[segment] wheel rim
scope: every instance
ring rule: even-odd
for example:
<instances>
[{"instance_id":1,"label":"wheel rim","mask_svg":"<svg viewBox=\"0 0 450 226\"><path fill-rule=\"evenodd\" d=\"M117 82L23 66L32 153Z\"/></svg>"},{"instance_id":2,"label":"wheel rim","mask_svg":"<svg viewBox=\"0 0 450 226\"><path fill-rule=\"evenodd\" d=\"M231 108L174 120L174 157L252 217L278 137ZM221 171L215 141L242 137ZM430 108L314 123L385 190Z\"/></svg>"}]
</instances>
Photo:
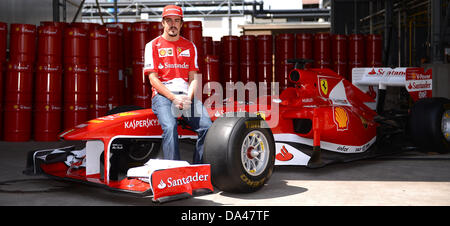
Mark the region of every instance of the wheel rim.
<instances>
[{"instance_id":1,"label":"wheel rim","mask_svg":"<svg viewBox=\"0 0 450 226\"><path fill-rule=\"evenodd\" d=\"M263 173L266 168L268 164L269 158L269 147L267 139L264 134L259 131L254 130L248 133L245 137L242 144L241 151L241 159L242 165L245 170L249 175L253 176L257 176Z\"/></svg>"},{"instance_id":2,"label":"wheel rim","mask_svg":"<svg viewBox=\"0 0 450 226\"><path fill-rule=\"evenodd\" d=\"M450 142L450 110L446 110L442 116L442 123L441 127L442 133L445 138L448 141L446 142Z\"/></svg>"}]
</instances>

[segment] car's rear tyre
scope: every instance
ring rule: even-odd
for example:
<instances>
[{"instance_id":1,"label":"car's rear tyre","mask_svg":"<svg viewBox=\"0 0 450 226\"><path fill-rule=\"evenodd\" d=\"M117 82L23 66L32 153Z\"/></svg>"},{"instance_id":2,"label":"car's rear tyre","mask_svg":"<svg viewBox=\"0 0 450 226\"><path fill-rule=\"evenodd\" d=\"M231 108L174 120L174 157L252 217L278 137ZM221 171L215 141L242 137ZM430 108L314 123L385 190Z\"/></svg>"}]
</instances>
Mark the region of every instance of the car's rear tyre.
<instances>
[{"instance_id":1,"label":"car's rear tyre","mask_svg":"<svg viewBox=\"0 0 450 226\"><path fill-rule=\"evenodd\" d=\"M417 101L411 109L409 121L409 130L413 142L425 150L441 153L446 153L450 151L450 100L445 98L427 98Z\"/></svg>"},{"instance_id":2,"label":"car's rear tyre","mask_svg":"<svg viewBox=\"0 0 450 226\"><path fill-rule=\"evenodd\" d=\"M223 191L237 193L246 193L253 192L263 187L267 182L271 176L273 171L275 158L275 144L272 132L264 120L258 117L223 117L216 120L208 131L205 141L203 158L204 162L211 165L212 182L214 186Z\"/></svg>"}]
</instances>

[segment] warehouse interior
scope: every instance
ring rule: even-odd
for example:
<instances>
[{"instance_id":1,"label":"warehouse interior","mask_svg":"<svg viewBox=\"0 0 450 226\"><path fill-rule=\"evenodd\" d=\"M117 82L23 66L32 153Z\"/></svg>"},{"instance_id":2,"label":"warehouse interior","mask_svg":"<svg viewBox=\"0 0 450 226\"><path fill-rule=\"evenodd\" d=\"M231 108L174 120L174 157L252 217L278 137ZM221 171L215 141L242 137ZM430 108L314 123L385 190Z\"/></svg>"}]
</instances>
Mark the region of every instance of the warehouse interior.
<instances>
[{"instance_id":1,"label":"warehouse interior","mask_svg":"<svg viewBox=\"0 0 450 226\"><path fill-rule=\"evenodd\" d=\"M38 123L61 121L52 133L37 139L56 140L56 134L86 120L101 116L115 106L127 104L149 107L149 83L139 74L143 64L143 49L146 43L161 33L160 18L162 8L168 4L176 4L182 7L185 14L183 35L195 43L199 49L200 63L206 80L224 78L234 82L239 81L279 82L281 90L289 86L287 75L294 65L286 60L292 58L307 58L315 60L311 66L331 69L350 80L352 67L421 67L433 69L433 96L449 97L450 25L450 5L448 0L393 0L309 0L287 1L281 6L273 1L245 0L228 0L208 1L192 0L170 1L122 0L7 0L0 3L1 38L2 84L2 108L3 136L14 131L21 135L6 139L25 141L36 138L33 129L44 127ZM72 95L62 93L88 82L77 77L78 73L91 73L92 69L103 79L109 78L109 84L93 95L104 99L101 105L94 97L82 104L72 103L69 99L78 95L79 90L72 90ZM14 91L8 84L17 80L8 80L7 75L26 72L38 79L41 70L42 74L60 73L53 91L36 89L43 80L36 79L20 85ZM74 46L80 45L86 47L90 44L100 46L101 54L97 51L81 51ZM57 40L57 49L45 51L46 43ZM81 34L89 36L85 42L71 34ZM23 123L13 122L9 117L25 119ZM58 97L50 104L49 96ZM37 117L39 112L45 112L45 116ZM91 81L107 84L106 80ZM17 103L28 98L27 103ZM20 95L25 86L28 90ZM61 33L52 37L53 32ZM82 60L77 54L87 58ZM214 67L207 67L213 64L218 64Z\"/></svg>"}]
</instances>

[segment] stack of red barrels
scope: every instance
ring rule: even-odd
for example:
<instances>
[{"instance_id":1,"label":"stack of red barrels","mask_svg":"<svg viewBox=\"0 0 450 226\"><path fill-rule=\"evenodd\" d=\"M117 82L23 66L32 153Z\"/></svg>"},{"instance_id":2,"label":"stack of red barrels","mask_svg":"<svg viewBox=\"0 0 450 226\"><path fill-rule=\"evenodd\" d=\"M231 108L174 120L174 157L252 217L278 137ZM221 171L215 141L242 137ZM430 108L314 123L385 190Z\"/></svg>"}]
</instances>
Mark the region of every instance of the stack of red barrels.
<instances>
[{"instance_id":1,"label":"stack of red barrels","mask_svg":"<svg viewBox=\"0 0 450 226\"><path fill-rule=\"evenodd\" d=\"M132 79L133 101L133 105L139 106L145 108L151 108L151 88L147 78L144 76L143 72L145 52L145 45L151 40L150 33L150 28L149 23L145 22L137 22L132 24L132 60L133 58L132 67L133 75Z\"/></svg>"},{"instance_id":2,"label":"stack of red barrels","mask_svg":"<svg viewBox=\"0 0 450 226\"><path fill-rule=\"evenodd\" d=\"M84 28L75 26L71 26L64 30L64 62L63 99L64 97L63 106L63 128L66 130L71 128L88 120L88 83L89 79L88 68L88 52L89 46L88 31Z\"/></svg>"},{"instance_id":3,"label":"stack of red barrels","mask_svg":"<svg viewBox=\"0 0 450 226\"><path fill-rule=\"evenodd\" d=\"M108 33L106 27L102 26L99 26L89 31L89 47L88 64L89 80L88 84L89 96L88 101L89 105L88 112L88 118L92 119L103 116L107 113L108 109L109 70L108 57Z\"/></svg>"},{"instance_id":4,"label":"stack of red barrels","mask_svg":"<svg viewBox=\"0 0 450 226\"><path fill-rule=\"evenodd\" d=\"M199 69L199 73L203 73L204 63L204 58L203 41L203 37L202 22L200 21L187 21L183 23L183 26L181 30L181 35L185 38L191 41L196 46L197 52L197 59L201 59L197 61Z\"/></svg>"},{"instance_id":5,"label":"stack of red barrels","mask_svg":"<svg viewBox=\"0 0 450 226\"><path fill-rule=\"evenodd\" d=\"M257 35L256 38L256 59L257 63L256 70L257 74L256 78L258 83L264 83L264 87L268 88L265 91L267 95L271 95L271 85L273 78L273 39L272 35ZM259 85L258 88L259 90Z\"/></svg>"},{"instance_id":6,"label":"stack of red barrels","mask_svg":"<svg viewBox=\"0 0 450 226\"><path fill-rule=\"evenodd\" d=\"M243 35L239 37L240 66L239 67L240 71L239 76L240 74L240 81L244 83L244 85L250 82L256 83L256 43L256 37L252 35ZM255 102L256 100L249 98L256 97L256 95L249 95L252 94L257 94L257 86L246 86L250 93L246 94L245 92L245 101L250 102Z\"/></svg>"},{"instance_id":7,"label":"stack of red barrels","mask_svg":"<svg viewBox=\"0 0 450 226\"><path fill-rule=\"evenodd\" d=\"M313 35L309 33L298 33L295 35L296 39L296 58L299 59L313 59L313 41L314 43ZM313 66L313 64L311 63L307 63L306 65L305 63L305 68L309 68Z\"/></svg>"},{"instance_id":8,"label":"stack of red barrels","mask_svg":"<svg viewBox=\"0 0 450 226\"><path fill-rule=\"evenodd\" d=\"M0 138L4 137L3 136L3 110L4 112L3 103L3 98L4 88L3 90L4 84L4 79L6 59L7 40L8 30L8 26L6 23L0 22L0 129Z\"/></svg>"},{"instance_id":9,"label":"stack of red barrels","mask_svg":"<svg viewBox=\"0 0 450 226\"><path fill-rule=\"evenodd\" d=\"M208 37L204 37L204 42L203 46L208 47L212 44L212 54L217 56L221 59L219 67L222 68L223 76L222 83L227 82L235 82L240 81L245 83L251 81L271 83L273 77L275 82L279 82L280 92L290 86L288 79L288 74L294 65L286 60L295 58L312 59L314 63L306 63L305 68L327 68L331 69L351 81L351 72L354 67L378 67L382 66L381 60L382 44L382 35L374 34L365 35L361 34L352 34L348 35L324 33L282 33L274 35L256 35L258 36L243 35L239 37L235 36L223 36L220 41L213 41ZM250 66L252 59L248 58L250 51L256 59L256 69ZM275 73L273 74L272 56L275 56ZM256 50L253 46L248 44L252 41L256 43ZM272 41L275 36L275 42ZM256 72L256 76L252 75Z\"/></svg>"},{"instance_id":10,"label":"stack of red barrels","mask_svg":"<svg viewBox=\"0 0 450 226\"><path fill-rule=\"evenodd\" d=\"M222 46L222 56L221 58L223 74L221 75L223 76L221 81L225 95L228 90L226 90L226 84L231 82L234 83L238 81L240 77L239 74L239 38L236 36L224 36L221 38Z\"/></svg>"},{"instance_id":11,"label":"stack of red barrels","mask_svg":"<svg viewBox=\"0 0 450 226\"><path fill-rule=\"evenodd\" d=\"M279 90L283 90L291 86L288 81L288 76L290 71L294 68L294 64L288 62L288 59L293 59L295 52L295 41L293 33L284 33L276 35L275 48L275 82L279 82Z\"/></svg>"},{"instance_id":12,"label":"stack of red barrels","mask_svg":"<svg viewBox=\"0 0 450 226\"><path fill-rule=\"evenodd\" d=\"M4 123L3 132L5 141L27 141L31 139L32 119L33 85L33 74L36 52L36 26L28 24L11 24L10 31L10 59L7 65L7 72L5 81L4 114Z\"/></svg>"},{"instance_id":13,"label":"stack of red barrels","mask_svg":"<svg viewBox=\"0 0 450 226\"><path fill-rule=\"evenodd\" d=\"M332 48L331 50L332 58L331 56L332 64L332 69L337 73L343 76L347 76L347 65L348 57L347 52L348 44L347 35L335 34L333 35L332 36L331 44Z\"/></svg>"},{"instance_id":14,"label":"stack of red barrels","mask_svg":"<svg viewBox=\"0 0 450 226\"><path fill-rule=\"evenodd\" d=\"M119 70L119 101L120 105L131 105L133 100L133 91L131 87L132 71L133 60L132 57L132 23L122 22L110 24L111 27L121 28L121 36L122 34L121 40L119 44L121 47L119 51L119 60L121 57L121 62L119 62L120 67Z\"/></svg>"},{"instance_id":15,"label":"stack of red barrels","mask_svg":"<svg viewBox=\"0 0 450 226\"><path fill-rule=\"evenodd\" d=\"M145 45L162 33L161 22L114 23L106 26L90 23L65 23L41 22L41 26L25 24L11 24L9 29L7 24L0 22L0 119L0 137L6 141L27 141L33 139L37 141L54 141L59 139L58 134L94 118L104 116L108 110L121 105L136 105L146 108L151 108L151 87L147 77L143 76ZM214 94L210 81L222 85L224 99L227 95L226 82L257 82L264 82L267 86L267 94L270 95L272 82L279 82L280 92L289 87L288 75L294 64L286 62L288 59L297 58L313 59L315 63L307 64L306 68L330 68L351 81L351 70L356 67L381 67L382 37L376 34L353 34L347 35L324 33L284 33L272 35L260 35L224 36L219 40L214 41L211 37L203 37L202 23L198 21L185 21L182 30L182 35L196 45L200 72L203 76L203 101ZM8 30L9 30L10 49L9 60L6 55Z\"/></svg>"},{"instance_id":16,"label":"stack of red barrels","mask_svg":"<svg viewBox=\"0 0 450 226\"><path fill-rule=\"evenodd\" d=\"M34 106L34 113L33 117L34 125L34 140L39 141L54 141L58 140L58 134L61 130L62 108L62 76L63 72L62 63L62 41L63 31L61 26L53 25L42 25L38 27L38 57L36 65Z\"/></svg>"},{"instance_id":17,"label":"stack of red barrels","mask_svg":"<svg viewBox=\"0 0 450 226\"><path fill-rule=\"evenodd\" d=\"M214 52L214 42L212 37L202 37L203 41L202 45L204 58L204 64L202 72L202 88L203 86L202 95L202 99L205 101L209 98L215 94L214 86L213 86L212 82L216 82L216 84L220 84L220 57L218 52ZM214 107L215 103L211 102L205 102L208 107Z\"/></svg>"},{"instance_id":18,"label":"stack of red barrels","mask_svg":"<svg viewBox=\"0 0 450 226\"><path fill-rule=\"evenodd\" d=\"M329 33L316 33L314 36L314 67L317 68L330 68L331 64L331 53L330 44L331 37Z\"/></svg>"},{"instance_id":19,"label":"stack of red barrels","mask_svg":"<svg viewBox=\"0 0 450 226\"><path fill-rule=\"evenodd\" d=\"M106 30L107 32L107 55L109 76L108 89L108 105L107 109L110 110L123 104L124 101L123 96L123 86L124 88L123 79L123 73L122 75L123 67L123 51L122 38L123 34L121 28L112 26L107 26Z\"/></svg>"}]
</instances>

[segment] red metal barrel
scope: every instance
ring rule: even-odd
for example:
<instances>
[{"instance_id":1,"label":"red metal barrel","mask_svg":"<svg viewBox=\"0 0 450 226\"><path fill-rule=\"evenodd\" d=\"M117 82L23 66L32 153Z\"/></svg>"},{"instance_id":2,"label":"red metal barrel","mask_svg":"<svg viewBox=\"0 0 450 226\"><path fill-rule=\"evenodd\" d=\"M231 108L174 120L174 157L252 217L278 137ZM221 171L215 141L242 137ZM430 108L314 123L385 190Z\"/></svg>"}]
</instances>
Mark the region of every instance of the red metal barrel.
<instances>
[{"instance_id":1,"label":"red metal barrel","mask_svg":"<svg viewBox=\"0 0 450 226\"><path fill-rule=\"evenodd\" d=\"M0 128L3 128L3 95L3 74L4 76L3 69L3 63L0 62ZM2 139L3 129L0 129L0 139Z\"/></svg>"},{"instance_id":2,"label":"red metal barrel","mask_svg":"<svg viewBox=\"0 0 450 226\"><path fill-rule=\"evenodd\" d=\"M148 38L148 42L156 38L161 35L162 35L162 33L159 26L161 25L161 22L148 22L148 27L149 31Z\"/></svg>"},{"instance_id":3,"label":"red metal barrel","mask_svg":"<svg viewBox=\"0 0 450 226\"><path fill-rule=\"evenodd\" d=\"M120 27L121 27L122 31L122 49L121 54L123 54L123 63L125 68L131 68L133 59L132 58L132 23L121 22L116 24Z\"/></svg>"},{"instance_id":4,"label":"red metal barrel","mask_svg":"<svg viewBox=\"0 0 450 226\"><path fill-rule=\"evenodd\" d=\"M38 31L38 58L37 62L41 64L47 64L45 63L54 64L61 64L62 58L62 32L60 27L49 25L44 26L39 26Z\"/></svg>"},{"instance_id":5,"label":"red metal barrel","mask_svg":"<svg viewBox=\"0 0 450 226\"><path fill-rule=\"evenodd\" d=\"M273 39L272 35L259 35L256 37L257 49L256 47L257 65L257 81L266 83L269 89L270 85L273 79Z\"/></svg>"},{"instance_id":6,"label":"red metal barrel","mask_svg":"<svg viewBox=\"0 0 450 226\"><path fill-rule=\"evenodd\" d=\"M6 23L0 22L0 128L3 128L3 107L3 94L4 90L3 86L4 78L3 78L5 73L4 72L5 68L4 65L6 62L6 54L7 44L8 26ZM3 129L0 129L0 138L2 138L2 135Z\"/></svg>"},{"instance_id":7,"label":"red metal barrel","mask_svg":"<svg viewBox=\"0 0 450 226\"><path fill-rule=\"evenodd\" d=\"M363 62L364 65L365 53L365 46L364 35L360 34L352 34L348 36L349 42L349 48L348 57L350 61L354 61Z\"/></svg>"},{"instance_id":8,"label":"red metal barrel","mask_svg":"<svg viewBox=\"0 0 450 226\"><path fill-rule=\"evenodd\" d=\"M212 55L220 56L219 57L220 60L222 53L222 42L220 41L213 41L213 44L211 56Z\"/></svg>"},{"instance_id":9,"label":"red metal barrel","mask_svg":"<svg viewBox=\"0 0 450 226\"><path fill-rule=\"evenodd\" d=\"M239 38L236 36L224 36L221 38L222 44L222 58L223 76L222 83L224 87L226 87L225 83L229 82L233 82L233 83L237 82L240 76L239 75Z\"/></svg>"},{"instance_id":10,"label":"red metal barrel","mask_svg":"<svg viewBox=\"0 0 450 226\"><path fill-rule=\"evenodd\" d=\"M59 140L58 133L62 132L61 131L62 105L62 68L60 64L49 64L46 63L42 64L37 64L37 68L35 82L34 112L33 116L34 128L34 140L39 141L55 141Z\"/></svg>"},{"instance_id":11,"label":"red metal barrel","mask_svg":"<svg viewBox=\"0 0 450 226\"><path fill-rule=\"evenodd\" d=\"M181 30L181 35L185 38L193 42L197 49L197 57L198 61L199 73L202 73L204 64L203 43L202 22L200 21L187 21L183 23L183 27Z\"/></svg>"},{"instance_id":12,"label":"red metal barrel","mask_svg":"<svg viewBox=\"0 0 450 226\"><path fill-rule=\"evenodd\" d=\"M288 79L289 72L293 69L294 65L286 61L290 59L294 58L294 34L288 33L283 33L276 36L275 45L275 82L279 82L280 92L290 86Z\"/></svg>"},{"instance_id":13,"label":"red metal barrel","mask_svg":"<svg viewBox=\"0 0 450 226\"><path fill-rule=\"evenodd\" d=\"M147 40L148 30L149 32L148 26L146 22L136 22L132 24L132 57L133 61L145 62L144 61L145 45L147 44Z\"/></svg>"},{"instance_id":14,"label":"red metal barrel","mask_svg":"<svg viewBox=\"0 0 450 226\"><path fill-rule=\"evenodd\" d=\"M71 65L75 64L76 65L86 65L88 62L88 54L89 44L88 33L84 29L75 27L70 27L65 30L64 41L64 64Z\"/></svg>"},{"instance_id":15,"label":"red metal barrel","mask_svg":"<svg viewBox=\"0 0 450 226\"><path fill-rule=\"evenodd\" d=\"M351 73L353 68L358 67L364 67L365 65L365 44L364 35L360 34L352 34L348 36L348 46L349 44L348 53L348 78L351 82Z\"/></svg>"},{"instance_id":16,"label":"red metal barrel","mask_svg":"<svg viewBox=\"0 0 450 226\"><path fill-rule=\"evenodd\" d=\"M83 29L88 33L92 30L99 26L101 26L100 24L94 23L78 22L74 22L70 24L70 27L75 27Z\"/></svg>"},{"instance_id":17,"label":"red metal barrel","mask_svg":"<svg viewBox=\"0 0 450 226\"><path fill-rule=\"evenodd\" d=\"M123 45L123 62L124 60L123 81L124 86L123 103L125 105L131 105L132 101L133 91L131 87L132 71L132 61L133 63L132 54L133 50L132 49L132 23L128 23L122 22L118 24L122 24L123 37L122 41Z\"/></svg>"},{"instance_id":18,"label":"red metal barrel","mask_svg":"<svg viewBox=\"0 0 450 226\"><path fill-rule=\"evenodd\" d=\"M106 36L107 42L107 56L108 62L110 65L113 61L115 65L119 64L120 60L120 56L123 54L121 52L122 48L122 44L120 39L120 35L121 31L120 28L112 27L106 27L106 31L107 37Z\"/></svg>"},{"instance_id":19,"label":"red metal barrel","mask_svg":"<svg viewBox=\"0 0 450 226\"><path fill-rule=\"evenodd\" d=\"M40 24L42 26L54 26L58 27L60 31L61 31L63 35L64 33L65 28L66 28L70 25L66 22L62 22L46 21L41 21Z\"/></svg>"},{"instance_id":20,"label":"red metal barrel","mask_svg":"<svg viewBox=\"0 0 450 226\"><path fill-rule=\"evenodd\" d=\"M381 67L382 65L382 52L383 48L382 43L382 36L378 34L370 34L366 36L366 66L373 67Z\"/></svg>"},{"instance_id":21,"label":"red metal barrel","mask_svg":"<svg viewBox=\"0 0 450 226\"><path fill-rule=\"evenodd\" d=\"M142 106L140 107L149 108L151 105L151 100L149 95L145 95L144 93L149 93L147 84L143 72L145 46L148 42L149 32L149 27L147 22L135 22L132 26L132 44L133 54L131 86L132 94L132 101L133 105Z\"/></svg>"},{"instance_id":22,"label":"red metal barrel","mask_svg":"<svg viewBox=\"0 0 450 226\"><path fill-rule=\"evenodd\" d=\"M256 82L256 61L255 52L256 54L255 46L256 42L256 37L252 35L244 35L239 38L240 54L240 67L239 65L240 71L240 81L244 83L245 84L249 82Z\"/></svg>"},{"instance_id":23,"label":"red metal barrel","mask_svg":"<svg viewBox=\"0 0 450 226\"><path fill-rule=\"evenodd\" d=\"M208 55L214 55L213 52L213 41L212 37L204 36L202 40L203 51L203 55L206 57Z\"/></svg>"},{"instance_id":24,"label":"red metal barrel","mask_svg":"<svg viewBox=\"0 0 450 226\"><path fill-rule=\"evenodd\" d=\"M123 97L123 91L124 87L123 80L119 78L119 72L123 66L122 65L121 60L122 53L121 55L122 48L121 35L121 29L116 27L107 27L108 37L108 68L109 72L108 91L108 109L111 109L120 105L119 100L122 93Z\"/></svg>"},{"instance_id":25,"label":"red metal barrel","mask_svg":"<svg viewBox=\"0 0 450 226\"><path fill-rule=\"evenodd\" d=\"M313 54L313 35L309 33L299 33L295 35L296 41L296 58L301 59L309 59L313 60L314 59ZM306 65L305 63L305 68L309 68L313 66L313 64L311 63L307 63Z\"/></svg>"},{"instance_id":26,"label":"red metal barrel","mask_svg":"<svg viewBox=\"0 0 450 226\"><path fill-rule=\"evenodd\" d=\"M144 108L151 108L151 86L147 77L148 76L144 76L143 71L143 64L145 63L138 61L134 62L133 63L133 81L132 85L133 93L133 105L140 106Z\"/></svg>"},{"instance_id":27,"label":"red metal barrel","mask_svg":"<svg viewBox=\"0 0 450 226\"><path fill-rule=\"evenodd\" d=\"M36 50L36 26L28 24L11 24L10 39L10 62L22 62L31 63L35 62Z\"/></svg>"},{"instance_id":28,"label":"red metal barrel","mask_svg":"<svg viewBox=\"0 0 450 226\"><path fill-rule=\"evenodd\" d=\"M117 50L119 54L118 71L119 80L118 83L119 88L118 91L118 97L119 105L132 105L132 96L131 83L129 83L128 80L131 82L132 70L132 63L133 61L132 56L131 37L132 39L131 27L132 23L126 23L122 22L120 23L111 23L106 26L110 27L114 27L120 29L119 34L119 42ZM111 74L115 69L110 69Z\"/></svg>"},{"instance_id":29,"label":"red metal barrel","mask_svg":"<svg viewBox=\"0 0 450 226\"><path fill-rule=\"evenodd\" d=\"M102 26L96 28L91 30L89 36L89 50L88 63L89 65L102 66L107 66L108 64L108 33L106 27Z\"/></svg>"},{"instance_id":30,"label":"red metal barrel","mask_svg":"<svg viewBox=\"0 0 450 226\"><path fill-rule=\"evenodd\" d=\"M6 62L6 58L7 40L8 30L8 26L6 23L0 22L0 64L4 64Z\"/></svg>"},{"instance_id":31,"label":"red metal barrel","mask_svg":"<svg viewBox=\"0 0 450 226\"><path fill-rule=\"evenodd\" d=\"M124 100L123 99L124 86L123 81L122 70L119 69L117 65L110 65L109 68L108 92L108 110L110 110L121 105L123 105Z\"/></svg>"},{"instance_id":32,"label":"red metal barrel","mask_svg":"<svg viewBox=\"0 0 450 226\"><path fill-rule=\"evenodd\" d=\"M205 60L205 69L202 81L203 93L203 101L210 97L214 94L213 86L212 86L211 82L218 82L220 85L220 64L219 57L214 55L206 55Z\"/></svg>"},{"instance_id":33,"label":"red metal barrel","mask_svg":"<svg viewBox=\"0 0 450 226\"><path fill-rule=\"evenodd\" d=\"M314 49L313 53L314 57L314 67L319 68L331 68L331 47L330 49L331 41L331 37L329 33L316 33L314 36Z\"/></svg>"},{"instance_id":34,"label":"red metal barrel","mask_svg":"<svg viewBox=\"0 0 450 226\"><path fill-rule=\"evenodd\" d=\"M335 72L344 77L348 79L347 74L348 71L347 66L347 60L348 62L347 50L348 46L347 35L335 34L333 35L332 36L332 67Z\"/></svg>"},{"instance_id":35,"label":"red metal barrel","mask_svg":"<svg viewBox=\"0 0 450 226\"><path fill-rule=\"evenodd\" d=\"M87 65L65 65L64 80L64 96L63 119L64 129L66 130L71 128L88 120L88 84L89 78Z\"/></svg>"},{"instance_id":36,"label":"red metal barrel","mask_svg":"<svg viewBox=\"0 0 450 226\"><path fill-rule=\"evenodd\" d=\"M89 65L89 88L88 101L89 105L88 114L88 118L91 119L100 117L105 116L108 110L108 100L109 78L109 73L108 66L94 65Z\"/></svg>"},{"instance_id":37,"label":"red metal barrel","mask_svg":"<svg viewBox=\"0 0 450 226\"><path fill-rule=\"evenodd\" d=\"M32 97L33 83L33 65L29 63L17 62L10 62L8 65L5 84L5 100L4 98L5 110L4 114L5 120L3 129L4 139L6 141L26 141L30 140L31 136Z\"/></svg>"}]
</instances>

